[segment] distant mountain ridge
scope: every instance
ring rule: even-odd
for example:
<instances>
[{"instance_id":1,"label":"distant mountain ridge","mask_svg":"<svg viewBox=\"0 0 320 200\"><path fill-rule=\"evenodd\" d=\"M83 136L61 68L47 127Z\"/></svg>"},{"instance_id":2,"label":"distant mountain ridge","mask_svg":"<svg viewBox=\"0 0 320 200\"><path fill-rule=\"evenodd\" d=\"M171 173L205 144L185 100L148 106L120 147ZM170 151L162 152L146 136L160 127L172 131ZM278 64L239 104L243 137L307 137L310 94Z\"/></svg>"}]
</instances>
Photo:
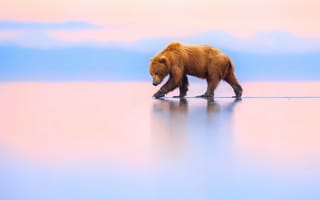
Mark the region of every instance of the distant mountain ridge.
<instances>
[{"instance_id":1,"label":"distant mountain ridge","mask_svg":"<svg viewBox=\"0 0 320 200\"><path fill-rule=\"evenodd\" d=\"M149 61L154 53L152 49L149 53L136 50L117 47L76 47L45 49L26 48L10 45L2 45L0 48L1 61L0 62L0 81L4 82L9 81L150 81L148 69ZM240 52L224 49L227 54L231 56L236 67L236 73L241 81L273 81L320 80L320 53L250 53ZM158 51L162 49L153 49Z\"/></svg>"},{"instance_id":2,"label":"distant mountain ridge","mask_svg":"<svg viewBox=\"0 0 320 200\"><path fill-rule=\"evenodd\" d=\"M123 47L128 47L145 52L151 51L156 52L156 49L160 49L164 47L167 43L174 41L179 41L186 44L208 44L220 48L238 52L255 53L265 54L266 53L271 54L294 53L313 53L320 52L320 38L304 38L296 36L284 31L260 32L256 33L255 35L244 37L243 38L230 35L231 34L221 31L213 31L209 32L201 33L185 37L175 38L167 37L169 38L155 38L143 39Z\"/></svg>"}]
</instances>

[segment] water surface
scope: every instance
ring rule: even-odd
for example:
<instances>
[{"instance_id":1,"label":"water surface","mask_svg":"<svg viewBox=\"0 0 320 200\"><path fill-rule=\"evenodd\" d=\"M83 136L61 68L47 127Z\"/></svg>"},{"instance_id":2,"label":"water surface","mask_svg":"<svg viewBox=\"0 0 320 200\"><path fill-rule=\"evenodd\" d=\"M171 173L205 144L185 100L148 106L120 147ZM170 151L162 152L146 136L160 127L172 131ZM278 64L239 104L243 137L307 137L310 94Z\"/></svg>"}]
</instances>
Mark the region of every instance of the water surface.
<instances>
[{"instance_id":1,"label":"water surface","mask_svg":"<svg viewBox=\"0 0 320 200\"><path fill-rule=\"evenodd\" d=\"M216 99L200 99L191 97L204 93L205 84L191 83L190 91L186 99L169 98L177 93L170 93L168 98L157 100L150 98L156 90L150 83L96 82L52 83L13 82L15 83L0 83L0 199L33 199L193 199L320 199L320 130L318 113L320 113L320 82L300 82L286 83L270 82L244 83L244 98L239 101L232 99L232 89L225 84L221 84L216 92Z\"/></svg>"}]
</instances>

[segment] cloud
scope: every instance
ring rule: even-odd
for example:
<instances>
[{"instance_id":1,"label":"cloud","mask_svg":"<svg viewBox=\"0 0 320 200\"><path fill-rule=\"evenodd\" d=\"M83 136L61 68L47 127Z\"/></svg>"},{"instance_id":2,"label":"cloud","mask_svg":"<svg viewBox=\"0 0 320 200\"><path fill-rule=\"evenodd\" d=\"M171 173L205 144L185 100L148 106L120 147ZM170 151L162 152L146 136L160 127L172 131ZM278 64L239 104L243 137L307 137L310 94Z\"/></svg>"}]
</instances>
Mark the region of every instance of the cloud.
<instances>
[{"instance_id":1,"label":"cloud","mask_svg":"<svg viewBox=\"0 0 320 200\"><path fill-rule=\"evenodd\" d=\"M176 31L165 33L165 31L159 30L154 27L151 29L158 33L150 34L147 32L142 35L135 26L112 26L104 27L84 22L68 22L50 23L6 21L0 21L0 43L13 44L24 47L41 48L71 47L78 46L116 46L142 52L155 53L163 48L168 43L174 41L179 41L188 44L208 44L222 49L241 52L268 53L299 53L320 52L320 38L301 37L290 33L286 31L277 31L259 32L250 36L242 37L236 36L224 31L211 31L187 35L175 34Z\"/></svg>"},{"instance_id":2,"label":"cloud","mask_svg":"<svg viewBox=\"0 0 320 200\"><path fill-rule=\"evenodd\" d=\"M85 22L77 21L57 22L52 22L48 23L42 22L32 22L12 21L0 21L0 30L33 30L31 31L38 30L73 30L94 29L98 29L103 27L97 25Z\"/></svg>"},{"instance_id":3,"label":"cloud","mask_svg":"<svg viewBox=\"0 0 320 200\"><path fill-rule=\"evenodd\" d=\"M107 28L93 24L85 22L77 21L55 22L46 23L44 22L35 22L13 21L5 21L1 20L0 23L0 44L14 44L19 46L37 48L51 48L67 46L71 44L76 45L71 40L68 42L64 40L54 37L54 32L62 32L66 31L72 34L70 35L75 35L79 32L97 31L106 30ZM83 43L83 41L78 41L79 44Z\"/></svg>"},{"instance_id":4,"label":"cloud","mask_svg":"<svg viewBox=\"0 0 320 200\"><path fill-rule=\"evenodd\" d=\"M17 37L17 35L21 34L19 33L21 32L13 30L9 31L5 30L6 31L0 30L0 41L2 40L6 40L11 39Z\"/></svg>"}]
</instances>

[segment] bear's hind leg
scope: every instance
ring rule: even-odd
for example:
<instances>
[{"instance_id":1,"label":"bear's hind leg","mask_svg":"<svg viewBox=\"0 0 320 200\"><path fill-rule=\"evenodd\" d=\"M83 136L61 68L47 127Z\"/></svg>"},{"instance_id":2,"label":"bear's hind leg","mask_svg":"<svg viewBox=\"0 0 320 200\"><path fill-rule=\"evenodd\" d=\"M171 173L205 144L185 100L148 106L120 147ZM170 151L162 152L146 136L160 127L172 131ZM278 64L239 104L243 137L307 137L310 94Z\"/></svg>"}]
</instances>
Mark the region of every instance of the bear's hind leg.
<instances>
[{"instance_id":1,"label":"bear's hind leg","mask_svg":"<svg viewBox=\"0 0 320 200\"><path fill-rule=\"evenodd\" d=\"M242 88L238 82L233 71L231 71L225 78L224 80L233 88L235 95L234 97L238 99L240 99L242 95Z\"/></svg>"}]
</instances>

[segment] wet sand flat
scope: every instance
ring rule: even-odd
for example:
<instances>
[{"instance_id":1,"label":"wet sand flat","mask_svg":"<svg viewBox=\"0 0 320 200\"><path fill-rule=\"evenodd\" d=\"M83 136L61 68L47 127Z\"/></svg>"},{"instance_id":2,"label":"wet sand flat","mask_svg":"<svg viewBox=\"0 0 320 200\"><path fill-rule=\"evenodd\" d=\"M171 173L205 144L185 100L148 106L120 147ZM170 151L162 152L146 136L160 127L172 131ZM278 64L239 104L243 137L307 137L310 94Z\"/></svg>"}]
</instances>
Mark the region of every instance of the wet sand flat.
<instances>
[{"instance_id":1,"label":"wet sand flat","mask_svg":"<svg viewBox=\"0 0 320 200\"><path fill-rule=\"evenodd\" d=\"M320 127L319 123L320 103L320 82L252 82L243 84L244 96L239 102L230 97L234 94L229 86L222 83L217 90L215 99L192 98L205 92L205 83L192 83L187 98L179 99L171 98L177 91L171 93L165 98L158 100L150 98L158 90L149 83L139 82L68 82L64 83L24 82L0 83L0 199L147 199L320 199Z\"/></svg>"}]
</instances>

